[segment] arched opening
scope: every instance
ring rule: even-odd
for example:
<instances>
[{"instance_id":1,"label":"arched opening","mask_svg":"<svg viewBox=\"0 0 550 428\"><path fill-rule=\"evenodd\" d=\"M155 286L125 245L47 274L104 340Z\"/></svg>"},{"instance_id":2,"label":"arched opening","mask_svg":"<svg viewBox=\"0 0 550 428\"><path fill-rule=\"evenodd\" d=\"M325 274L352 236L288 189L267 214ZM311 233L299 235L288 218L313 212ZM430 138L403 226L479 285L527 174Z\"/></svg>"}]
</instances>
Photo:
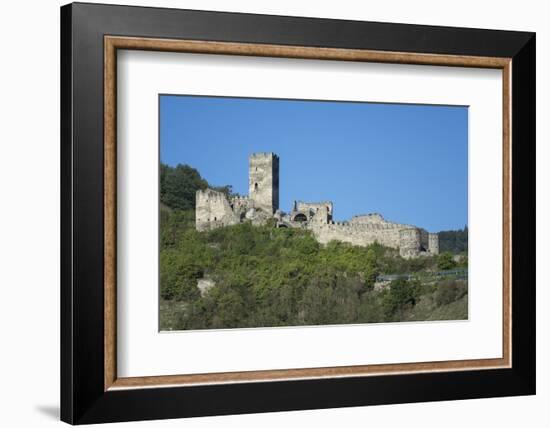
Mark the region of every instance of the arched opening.
<instances>
[{"instance_id":1,"label":"arched opening","mask_svg":"<svg viewBox=\"0 0 550 428\"><path fill-rule=\"evenodd\" d=\"M306 215L302 213L299 213L294 216L293 221L299 222L303 222L307 221L307 217Z\"/></svg>"},{"instance_id":2,"label":"arched opening","mask_svg":"<svg viewBox=\"0 0 550 428\"><path fill-rule=\"evenodd\" d=\"M280 224L278 224L277 227L280 228L288 228L288 226L286 224L282 223Z\"/></svg>"},{"instance_id":3,"label":"arched opening","mask_svg":"<svg viewBox=\"0 0 550 428\"><path fill-rule=\"evenodd\" d=\"M254 190L257 191L258 189L258 183L255 183L254 186Z\"/></svg>"}]
</instances>

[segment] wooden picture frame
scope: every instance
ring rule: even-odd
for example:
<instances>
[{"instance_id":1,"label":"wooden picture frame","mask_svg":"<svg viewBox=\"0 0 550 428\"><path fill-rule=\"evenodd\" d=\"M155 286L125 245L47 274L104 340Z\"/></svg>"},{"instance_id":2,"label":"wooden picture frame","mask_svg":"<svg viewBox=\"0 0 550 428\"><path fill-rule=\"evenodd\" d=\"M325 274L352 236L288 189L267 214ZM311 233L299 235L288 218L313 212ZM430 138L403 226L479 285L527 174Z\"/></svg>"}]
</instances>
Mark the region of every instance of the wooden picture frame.
<instances>
[{"instance_id":1,"label":"wooden picture frame","mask_svg":"<svg viewBox=\"0 0 550 428\"><path fill-rule=\"evenodd\" d=\"M535 392L535 89L535 34L529 33L360 22L86 4L71 4L61 8L62 157L61 161L62 215L61 354L62 420L72 424L379 404L530 394ZM503 291L503 358L395 364L123 378L116 376L116 49L374 62L502 69L503 77Z\"/></svg>"}]
</instances>

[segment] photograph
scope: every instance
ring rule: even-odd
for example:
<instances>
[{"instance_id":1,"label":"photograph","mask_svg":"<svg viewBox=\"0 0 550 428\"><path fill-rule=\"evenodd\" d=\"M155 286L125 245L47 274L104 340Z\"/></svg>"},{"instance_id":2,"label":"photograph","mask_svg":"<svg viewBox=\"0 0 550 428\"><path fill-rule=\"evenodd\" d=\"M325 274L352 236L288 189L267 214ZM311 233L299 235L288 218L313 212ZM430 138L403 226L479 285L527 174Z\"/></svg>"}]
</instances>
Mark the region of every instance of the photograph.
<instances>
[{"instance_id":1,"label":"photograph","mask_svg":"<svg viewBox=\"0 0 550 428\"><path fill-rule=\"evenodd\" d=\"M176 94L159 94L159 330L166 331L255 328L457 320L468 320L468 106L379 103L335 100L280 99Z\"/></svg>"},{"instance_id":2,"label":"photograph","mask_svg":"<svg viewBox=\"0 0 550 428\"><path fill-rule=\"evenodd\" d=\"M42 427L41 420L75 424L160 422L178 418L234 425L247 418L250 426L348 426L356 421L387 424L388 418L415 427L447 418L452 405L457 427L471 425L489 413L500 426L515 426L544 414L538 384L549 376L537 366L538 287L537 244L545 246L544 231L537 230L538 204L537 88L537 49L545 36L542 18L523 5L507 10L460 7L447 14L431 4L397 8L383 3L346 8L265 6L152 4L133 5L66 3L49 15L43 7L11 24L31 21L53 45L30 54L20 46L33 46L26 32L10 30L24 39L7 47L26 52L15 68L13 109L24 113L7 145L22 153L10 159L9 213L30 218L22 228L6 220L14 239L8 250L25 256L20 264L7 263L14 273L9 319L24 322L8 331L21 351L16 357L35 354L40 341L57 346L36 364L15 367L8 389L27 388L18 373L48 381L34 385L26 405L14 405L10 422ZM41 295L26 299L17 281L29 272ZM51 61L44 78L30 80L26 72ZM30 317L21 317L18 302L39 303ZM57 227L50 227L41 220L49 200ZM21 331L34 331L40 318L38 340L22 340ZM59 286L57 293L44 283L49 269ZM42 113L29 120L29 98ZM34 88L32 97L21 97L21 86ZM27 240L20 233L39 227ZM29 182L29 192L21 188L19 179ZM37 253L37 265L28 262Z\"/></svg>"}]
</instances>

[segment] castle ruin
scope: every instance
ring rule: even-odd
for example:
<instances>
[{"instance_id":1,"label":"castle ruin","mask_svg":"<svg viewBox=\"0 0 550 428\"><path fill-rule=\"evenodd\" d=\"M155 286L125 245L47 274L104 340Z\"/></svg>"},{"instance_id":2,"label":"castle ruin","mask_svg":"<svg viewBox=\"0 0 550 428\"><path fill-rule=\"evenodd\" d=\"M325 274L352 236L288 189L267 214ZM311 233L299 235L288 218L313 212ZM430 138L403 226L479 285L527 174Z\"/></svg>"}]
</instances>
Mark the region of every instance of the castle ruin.
<instances>
[{"instance_id":1,"label":"castle ruin","mask_svg":"<svg viewBox=\"0 0 550 428\"><path fill-rule=\"evenodd\" d=\"M249 156L249 196L228 198L225 194L211 189L200 190L196 191L196 230L204 231L248 221L255 225L265 224L269 219L275 219L277 227L285 228L303 228L311 231L319 243L325 244L333 240L344 242L359 246L366 246L375 242L388 247L399 249L400 255L405 258L439 254L439 238L437 233L430 233L419 227L387 221L378 213L354 216L348 222L334 222L333 217L333 205L331 201L317 202L295 201L290 214L279 210L279 157L273 153L254 153Z\"/></svg>"}]
</instances>

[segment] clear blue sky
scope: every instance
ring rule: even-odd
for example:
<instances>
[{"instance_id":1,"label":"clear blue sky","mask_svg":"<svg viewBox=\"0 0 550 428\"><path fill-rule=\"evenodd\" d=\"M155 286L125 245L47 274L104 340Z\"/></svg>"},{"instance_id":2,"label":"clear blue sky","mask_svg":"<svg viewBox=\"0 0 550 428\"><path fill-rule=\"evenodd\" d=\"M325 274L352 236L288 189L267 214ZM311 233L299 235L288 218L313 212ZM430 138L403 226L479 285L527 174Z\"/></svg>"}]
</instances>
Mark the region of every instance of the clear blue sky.
<instances>
[{"instance_id":1,"label":"clear blue sky","mask_svg":"<svg viewBox=\"0 0 550 428\"><path fill-rule=\"evenodd\" d=\"M389 220L417 225L434 232L461 228L467 224L468 120L468 107L261 99L160 95L160 156L162 162L174 166L179 163L193 166L212 185L232 185L234 190L245 196L248 192L248 154L255 152L274 152L280 156L280 208L288 213L294 200L314 201L333 200L335 219L341 221L358 214L377 212Z\"/></svg>"}]
</instances>

